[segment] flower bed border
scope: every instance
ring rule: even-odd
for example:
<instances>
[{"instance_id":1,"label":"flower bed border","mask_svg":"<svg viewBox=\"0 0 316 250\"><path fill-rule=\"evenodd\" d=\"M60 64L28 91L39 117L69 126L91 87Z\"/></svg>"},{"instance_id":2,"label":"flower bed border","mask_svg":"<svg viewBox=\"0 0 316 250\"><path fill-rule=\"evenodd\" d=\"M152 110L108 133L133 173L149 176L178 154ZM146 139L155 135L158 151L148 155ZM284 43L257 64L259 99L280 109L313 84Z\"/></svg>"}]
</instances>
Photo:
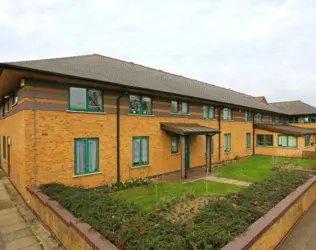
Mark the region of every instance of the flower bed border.
<instances>
[{"instance_id":1,"label":"flower bed border","mask_svg":"<svg viewBox=\"0 0 316 250\"><path fill-rule=\"evenodd\" d=\"M259 219L255 222L249 227L247 232L237 237L222 248L222 250L230 250L263 249L275 249L282 241L287 235L296 223L309 209L316 201L316 177L313 177L307 181L307 182L300 186L281 201L266 214ZM295 220L291 222L290 228L286 229L284 233L278 235L274 234L269 235L269 230L274 226L276 227L281 225L283 229L281 220L285 217L287 212L291 212L290 210L295 208L296 205L302 209L298 209L299 213L294 214L297 211L291 211L294 215ZM305 197L306 195L308 196L312 196L312 200L310 200ZM307 204L303 201L304 197L307 199ZM313 193L312 188L314 191Z\"/></svg>"},{"instance_id":2,"label":"flower bed border","mask_svg":"<svg viewBox=\"0 0 316 250\"><path fill-rule=\"evenodd\" d=\"M84 249L103 250L115 250L119 249L106 239L99 233L91 228L92 227L88 224L80 221L67 210L60 205L57 201L50 200L48 196L44 194L38 189L34 187L27 186L26 189L30 194L32 199L36 198L43 207L44 205L45 212L36 210L37 204L35 204L37 201L28 200L29 205L38 218L46 225L58 240L62 244L65 249L69 249L66 245L71 245L73 249L81 249L82 245L78 246L80 248L76 248L75 246L59 237L56 235L55 230L59 231L58 224L61 223L65 226L70 230L74 230L84 243L85 244ZM58 222L49 224L45 221L48 216L49 212L53 212L59 220ZM72 240L72 237L66 235L67 240ZM76 244L77 240L73 240L72 243Z\"/></svg>"}]
</instances>

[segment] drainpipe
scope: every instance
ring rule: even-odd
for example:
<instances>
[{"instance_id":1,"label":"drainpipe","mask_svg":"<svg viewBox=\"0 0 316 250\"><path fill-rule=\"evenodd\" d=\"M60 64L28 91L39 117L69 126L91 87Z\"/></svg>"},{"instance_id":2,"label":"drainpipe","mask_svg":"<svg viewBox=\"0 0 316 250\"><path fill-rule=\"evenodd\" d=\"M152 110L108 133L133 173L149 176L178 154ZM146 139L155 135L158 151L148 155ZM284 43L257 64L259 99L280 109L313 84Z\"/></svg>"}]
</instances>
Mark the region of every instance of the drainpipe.
<instances>
[{"instance_id":1,"label":"drainpipe","mask_svg":"<svg viewBox=\"0 0 316 250\"><path fill-rule=\"evenodd\" d=\"M252 131L253 137L253 155L255 155L255 118L254 120L255 115L253 115L252 123L253 129L253 133Z\"/></svg>"},{"instance_id":2,"label":"drainpipe","mask_svg":"<svg viewBox=\"0 0 316 250\"><path fill-rule=\"evenodd\" d=\"M37 126L36 119L36 87L34 87L34 105L33 103L34 110L33 108L34 116L33 123L34 129L33 134L34 132L33 149L33 161L34 181L34 186L36 186L37 182L37 150L36 146L37 142L37 133L36 124Z\"/></svg>"},{"instance_id":3,"label":"drainpipe","mask_svg":"<svg viewBox=\"0 0 316 250\"><path fill-rule=\"evenodd\" d=\"M221 133L219 133L219 145L218 152L219 158L219 162L221 162ZM221 131L221 125L220 112L221 112L219 107L218 112L218 130Z\"/></svg>"},{"instance_id":4,"label":"drainpipe","mask_svg":"<svg viewBox=\"0 0 316 250\"><path fill-rule=\"evenodd\" d=\"M117 182L118 184L121 180L120 175L120 102L121 98L128 94L128 92L124 92L117 97L116 102L117 109L116 113L117 119Z\"/></svg>"}]
</instances>

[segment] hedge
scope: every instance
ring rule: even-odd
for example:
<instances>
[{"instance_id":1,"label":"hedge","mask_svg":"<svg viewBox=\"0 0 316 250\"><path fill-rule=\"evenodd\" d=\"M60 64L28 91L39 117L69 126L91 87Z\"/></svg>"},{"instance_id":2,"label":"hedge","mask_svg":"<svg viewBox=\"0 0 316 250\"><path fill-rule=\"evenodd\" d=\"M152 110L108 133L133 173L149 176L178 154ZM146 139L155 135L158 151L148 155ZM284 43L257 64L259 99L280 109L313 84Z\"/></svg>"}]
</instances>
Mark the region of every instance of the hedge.
<instances>
[{"instance_id":1,"label":"hedge","mask_svg":"<svg viewBox=\"0 0 316 250\"><path fill-rule=\"evenodd\" d=\"M41 185L41 190L52 199L57 201L77 217L88 223L110 241L121 249L220 249L235 237L241 233L245 232L250 225L262 216L280 201L299 186L305 182L310 177L304 173L294 172L282 172L273 174L262 183L255 183L238 193L229 195L217 200L213 200L203 208L199 212L192 224L182 228L178 225L171 222L156 212L148 212L133 204L116 199L99 190L87 190L77 187L66 187L65 185L56 183Z\"/></svg>"}]
</instances>

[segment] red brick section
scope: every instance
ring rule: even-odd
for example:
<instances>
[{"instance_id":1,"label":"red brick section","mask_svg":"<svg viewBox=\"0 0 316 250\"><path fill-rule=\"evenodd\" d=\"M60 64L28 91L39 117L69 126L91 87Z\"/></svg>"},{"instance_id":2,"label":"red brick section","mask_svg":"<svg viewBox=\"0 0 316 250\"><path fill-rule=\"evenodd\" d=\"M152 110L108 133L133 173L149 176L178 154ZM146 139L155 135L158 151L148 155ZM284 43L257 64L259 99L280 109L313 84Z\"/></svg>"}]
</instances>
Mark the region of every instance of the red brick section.
<instances>
[{"instance_id":1,"label":"red brick section","mask_svg":"<svg viewBox=\"0 0 316 250\"><path fill-rule=\"evenodd\" d=\"M222 248L222 250L237 250L235 249L245 250L250 248L268 229L272 227L274 223L286 213L293 204L311 187L313 186L316 181L316 177L313 177L304 184L299 187L280 202L265 215L255 222L249 227L247 232L240 236L239 236Z\"/></svg>"},{"instance_id":2,"label":"red brick section","mask_svg":"<svg viewBox=\"0 0 316 250\"><path fill-rule=\"evenodd\" d=\"M39 189L33 187L27 186L26 188L28 192L37 197L43 204L51 209L63 222L76 230L94 250L115 250L119 249L103 237L97 231L93 230L89 224L78 221L80 220L74 216L67 210L61 206L58 202L49 200L49 197L42 193L41 193Z\"/></svg>"}]
</instances>

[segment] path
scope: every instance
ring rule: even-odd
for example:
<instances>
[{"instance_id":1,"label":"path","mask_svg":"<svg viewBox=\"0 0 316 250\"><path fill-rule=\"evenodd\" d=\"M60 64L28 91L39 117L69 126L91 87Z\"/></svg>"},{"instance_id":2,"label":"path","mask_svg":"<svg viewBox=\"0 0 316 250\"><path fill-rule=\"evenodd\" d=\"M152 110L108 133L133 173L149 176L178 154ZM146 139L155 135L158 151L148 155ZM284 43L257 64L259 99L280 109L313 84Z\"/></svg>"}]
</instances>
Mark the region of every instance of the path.
<instances>
[{"instance_id":1,"label":"path","mask_svg":"<svg viewBox=\"0 0 316 250\"><path fill-rule=\"evenodd\" d=\"M0 250L40 250L44 249L55 250L59 249L58 245L52 238L49 232L47 232L41 224L28 208L9 181L0 168Z\"/></svg>"},{"instance_id":2,"label":"path","mask_svg":"<svg viewBox=\"0 0 316 250\"><path fill-rule=\"evenodd\" d=\"M218 177L212 176L211 175L203 178L202 179L210 181L218 182L223 183L231 184L243 186L249 186L251 183L250 182L242 181L231 179Z\"/></svg>"},{"instance_id":3,"label":"path","mask_svg":"<svg viewBox=\"0 0 316 250\"><path fill-rule=\"evenodd\" d=\"M280 246L277 250L315 250L316 248L316 202L311 208L303 217L297 224L293 230L292 230L288 236Z\"/></svg>"}]
</instances>

